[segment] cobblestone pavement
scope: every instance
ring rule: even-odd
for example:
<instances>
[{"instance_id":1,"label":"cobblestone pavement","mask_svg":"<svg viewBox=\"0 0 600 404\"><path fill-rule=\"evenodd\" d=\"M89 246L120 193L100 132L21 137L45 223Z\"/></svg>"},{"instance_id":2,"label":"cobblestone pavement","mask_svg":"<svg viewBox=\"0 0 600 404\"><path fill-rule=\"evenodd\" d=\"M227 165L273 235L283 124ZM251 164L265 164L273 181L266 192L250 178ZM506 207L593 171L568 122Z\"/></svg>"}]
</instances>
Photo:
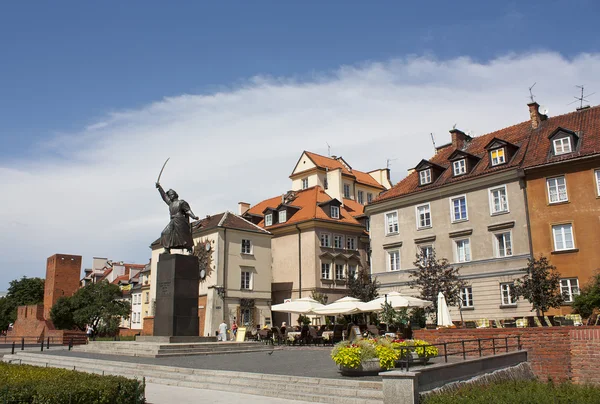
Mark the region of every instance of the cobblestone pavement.
<instances>
[{"instance_id":1,"label":"cobblestone pavement","mask_svg":"<svg viewBox=\"0 0 600 404\"><path fill-rule=\"evenodd\" d=\"M336 366L330 357L331 347L275 347L271 355L267 352L257 352L226 354L186 356L177 357L149 358L133 357L113 355L96 354L84 352L64 351L44 351L45 354L109 360L127 362L202 369L207 369L296 376L327 378L348 378L340 374ZM376 376L360 377L360 380L380 381L382 377Z\"/></svg>"}]
</instances>

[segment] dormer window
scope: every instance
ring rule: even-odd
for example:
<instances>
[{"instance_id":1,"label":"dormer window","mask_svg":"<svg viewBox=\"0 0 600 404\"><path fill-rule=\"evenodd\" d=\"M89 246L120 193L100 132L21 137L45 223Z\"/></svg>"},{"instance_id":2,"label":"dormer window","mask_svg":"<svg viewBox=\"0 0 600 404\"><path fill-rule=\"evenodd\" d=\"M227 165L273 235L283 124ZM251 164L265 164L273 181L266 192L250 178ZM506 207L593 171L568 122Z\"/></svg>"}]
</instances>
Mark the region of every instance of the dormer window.
<instances>
[{"instance_id":1,"label":"dormer window","mask_svg":"<svg viewBox=\"0 0 600 404\"><path fill-rule=\"evenodd\" d=\"M466 173L466 161L465 159L461 159L453 162L453 170L454 176L457 176L462 175Z\"/></svg>"},{"instance_id":2,"label":"dormer window","mask_svg":"<svg viewBox=\"0 0 600 404\"><path fill-rule=\"evenodd\" d=\"M330 209L331 217L335 219L339 219L339 215L340 211L338 206L331 206Z\"/></svg>"},{"instance_id":3,"label":"dormer window","mask_svg":"<svg viewBox=\"0 0 600 404\"><path fill-rule=\"evenodd\" d=\"M425 185L431 183L432 177L431 173L431 169L427 169L419 172L420 184L421 185Z\"/></svg>"},{"instance_id":4,"label":"dormer window","mask_svg":"<svg viewBox=\"0 0 600 404\"><path fill-rule=\"evenodd\" d=\"M490 153L491 165L494 166L500 165L505 163L506 162L505 155L505 151L504 147L499 149L493 150Z\"/></svg>"},{"instance_id":5,"label":"dormer window","mask_svg":"<svg viewBox=\"0 0 600 404\"><path fill-rule=\"evenodd\" d=\"M553 142L554 148L554 155L559 155L563 154L570 153L572 152L571 139L570 137L562 137L564 138L559 138L554 140Z\"/></svg>"},{"instance_id":6,"label":"dormer window","mask_svg":"<svg viewBox=\"0 0 600 404\"><path fill-rule=\"evenodd\" d=\"M302 189L307 189L308 187L308 178L303 178L302 181Z\"/></svg>"},{"instance_id":7,"label":"dormer window","mask_svg":"<svg viewBox=\"0 0 600 404\"><path fill-rule=\"evenodd\" d=\"M272 224L273 216L272 214L268 214L266 215L265 216L265 226L271 226Z\"/></svg>"},{"instance_id":8,"label":"dormer window","mask_svg":"<svg viewBox=\"0 0 600 404\"><path fill-rule=\"evenodd\" d=\"M283 211L279 211L278 216L278 221L279 223L283 223L286 222L287 218L287 211L285 210L281 210Z\"/></svg>"}]
</instances>

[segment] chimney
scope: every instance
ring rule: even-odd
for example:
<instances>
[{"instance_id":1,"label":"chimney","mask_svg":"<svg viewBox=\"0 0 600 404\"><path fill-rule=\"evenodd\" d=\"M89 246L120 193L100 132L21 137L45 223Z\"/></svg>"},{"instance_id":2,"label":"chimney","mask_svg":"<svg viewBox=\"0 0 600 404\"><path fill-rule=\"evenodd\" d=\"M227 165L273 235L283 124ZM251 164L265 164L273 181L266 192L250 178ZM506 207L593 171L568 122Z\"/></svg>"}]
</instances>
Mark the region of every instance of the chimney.
<instances>
[{"instance_id":1,"label":"chimney","mask_svg":"<svg viewBox=\"0 0 600 404\"><path fill-rule=\"evenodd\" d=\"M250 207L250 204L245 202L238 202L238 215L241 216L245 213L247 212Z\"/></svg>"},{"instance_id":2,"label":"chimney","mask_svg":"<svg viewBox=\"0 0 600 404\"><path fill-rule=\"evenodd\" d=\"M453 148L461 150L465 148L468 142L470 142L472 138L460 130L455 128L451 130L450 131L452 142L452 146Z\"/></svg>"},{"instance_id":3,"label":"chimney","mask_svg":"<svg viewBox=\"0 0 600 404\"><path fill-rule=\"evenodd\" d=\"M548 115L544 115L539 112L539 105L537 102L534 102L527 104L529 108L532 129L536 129L541 125L541 121L546 120Z\"/></svg>"}]
</instances>

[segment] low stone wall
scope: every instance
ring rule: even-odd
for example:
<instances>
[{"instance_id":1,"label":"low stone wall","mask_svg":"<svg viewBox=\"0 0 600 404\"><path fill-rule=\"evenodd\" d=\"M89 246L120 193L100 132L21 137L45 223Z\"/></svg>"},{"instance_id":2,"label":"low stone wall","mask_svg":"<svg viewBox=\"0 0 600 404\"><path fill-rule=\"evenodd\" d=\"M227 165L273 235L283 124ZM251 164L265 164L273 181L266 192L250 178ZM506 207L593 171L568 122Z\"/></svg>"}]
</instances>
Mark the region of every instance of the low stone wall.
<instances>
[{"instance_id":1,"label":"low stone wall","mask_svg":"<svg viewBox=\"0 0 600 404\"><path fill-rule=\"evenodd\" d=\"M118 335L121 337L129 337L138 335L142 335L141 334L143 330L141 329L134 329L120 328L119 331Z\"/></svg>"},{"instance_id":2,"label":"low stone wall","mask_svg":"<svg viewBox=\"0 0 600 404\"><path fill-rule=\"evenodd\" d=\"M528 350L528 358L535 375L541 380L551 379L558 382L571 381L578 383L590 382L595 383L600 383L600 373L594 367L594 363L600 363L600 327L558 327L487 329L458 329L418 330L413 333L414 338L425 340L432 344L465 340L512 337L519 336L523 349ZM481 344L486 350L484 354L491 354L492 343L488 341ZM466 343L466 350L477 349L478 342ZM497 340L497 347L502 350L501 342ZM509 344L514 345L515 340L509 340ZM459 346L454 346L452 350L458 350ZM480 355L471 352L470 356Z\"/></svg>"}]
</instances>

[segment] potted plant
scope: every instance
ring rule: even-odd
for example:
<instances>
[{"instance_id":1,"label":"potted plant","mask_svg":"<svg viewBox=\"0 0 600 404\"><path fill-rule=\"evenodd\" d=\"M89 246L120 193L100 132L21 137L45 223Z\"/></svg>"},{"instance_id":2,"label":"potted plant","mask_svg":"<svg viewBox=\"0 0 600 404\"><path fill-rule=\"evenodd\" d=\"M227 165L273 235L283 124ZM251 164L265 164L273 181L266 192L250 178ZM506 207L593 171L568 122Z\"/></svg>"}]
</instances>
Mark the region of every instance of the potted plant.
<instances>
[{"instance_id":1,"label":"potted plant","mask_svg":"<svg viewBox=\"0 0 600 404\"><path fill-rule=\"evenodd\" d=\"M389 340L384 339L364 339L352 342L348 341L343 341L335 345L332 351L331 356L334 361L344 375L368 375L377 374L381 371L390 369L395 367L395 363L399 357L399 351L393 348Z\"/></svg>"}]
</instances>

